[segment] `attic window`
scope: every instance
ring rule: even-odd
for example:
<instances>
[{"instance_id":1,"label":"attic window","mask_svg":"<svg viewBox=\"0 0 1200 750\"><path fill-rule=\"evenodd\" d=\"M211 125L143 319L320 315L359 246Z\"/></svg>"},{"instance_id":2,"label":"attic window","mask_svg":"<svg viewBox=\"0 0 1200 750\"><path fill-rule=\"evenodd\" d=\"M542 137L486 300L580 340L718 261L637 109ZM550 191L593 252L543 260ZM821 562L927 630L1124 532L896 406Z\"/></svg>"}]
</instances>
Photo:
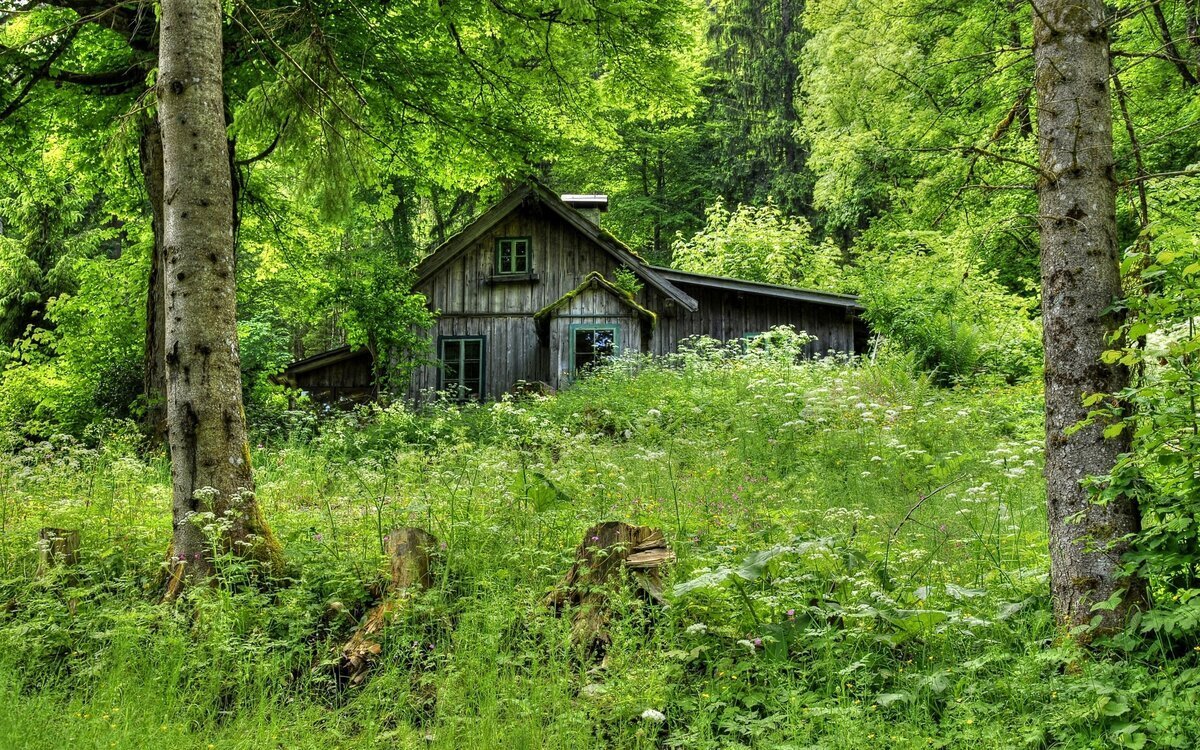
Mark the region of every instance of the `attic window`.
<instances>
[{"instance_id":1,"label":"attic window","mask_svg":"<svg viewBox=\"0 0 1200 750\"><path fill-rule=\"evenodd\" d=\"M527 237L506 237L497 239L496 244L496 260L495 271L497 275L529 274L532 269L532 256L531 239Z\"/></svg>"}]
</instances>

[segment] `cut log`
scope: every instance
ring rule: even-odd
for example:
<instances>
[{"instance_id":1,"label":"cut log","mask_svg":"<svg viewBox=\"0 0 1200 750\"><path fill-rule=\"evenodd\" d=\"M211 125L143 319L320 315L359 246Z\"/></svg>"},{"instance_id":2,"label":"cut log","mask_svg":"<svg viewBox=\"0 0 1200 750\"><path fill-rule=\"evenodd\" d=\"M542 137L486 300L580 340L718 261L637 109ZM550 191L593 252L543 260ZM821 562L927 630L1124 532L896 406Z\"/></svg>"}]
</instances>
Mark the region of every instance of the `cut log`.
<instances>
[{"instance_id":1,"label":"cut log","mask_svg":"<svg viewBox=\"0 0 1200 750\"><path fill-rule=\"evenodd\" d=\"M383 650L377 636L403 607L411 595L426 590L432 585L431 558L438 545L436 537L421 529L413 527L402 527L394 530L386 536L386 547L389 557L391 573L391 583L383 601L367 613L353 636L342 649L337 665L337 671L342 684L357 685L364 681L374 661Z\"/></svg>"},{"instance_id":2,"label":"cut log","mask_svg":"<svg viewBox=\"0 0 1200 750\"><path fill-rule=\"evenodd\" d=\"M43 575L53 568L75 566L79 561L79 554L81 542L81 536L79 530L73 530L50 527L45 527L39 530L38 540L39 559L38 574Z\"/></svg>"},{"instance_id":3,"label":"cut log","mask_svg":"<svg viewBox=\"0 0 1200 750\"><path fill-rule=\"evenodd\" d=\"M615 587L627 582L647 601L656 604L663 604L661 568L675 558L660 529L610 521L591 526L577 550L575 562L556 588L547 598L546 603L561 612L564 607L570 607L574 613L571 638L575 644L603 662L610 640L607 627L611 617L609 597Z\"/></svg>"}]
</instances>

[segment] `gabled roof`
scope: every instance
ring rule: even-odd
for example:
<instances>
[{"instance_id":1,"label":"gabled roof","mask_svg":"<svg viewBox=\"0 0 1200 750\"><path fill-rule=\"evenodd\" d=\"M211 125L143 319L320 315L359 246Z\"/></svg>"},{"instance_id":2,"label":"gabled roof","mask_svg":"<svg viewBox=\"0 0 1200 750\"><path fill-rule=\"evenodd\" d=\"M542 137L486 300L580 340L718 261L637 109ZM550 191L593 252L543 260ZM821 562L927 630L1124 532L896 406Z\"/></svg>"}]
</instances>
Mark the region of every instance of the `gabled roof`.
<instances>
[{"instance_id":1,"label":"gabled roof","mask_svg":"<svg viewBox=\"0 0 1200 750\"><path fill-rule=\"evenodd\" d=\"M788 286L749 281L727 277L687 272L663 267L651 267L660 275L672 282L678 284L720 289L744 293L846 308L857 312L864 309L857 296Z\"/></svg>"},{"instance_id":2,"label":"gabled roof","mask_svg":"<svg viewBox=\"0 0 1200 750\"><path fill-rule=\"evenodd\" d=\"M552 191L537 181L531 180L513 191L436 249L416 266L416 285L420 285L465 251L476 241L528 200L535 200L545 206L607 253L625 265L647 284L692 313L698 309L697 301L673 284L656 269L650 266L625 245L563 201Z\"/></svg>"},{"instance_id":3,"label":"gabled roof","mask_svg":"<svg viewBox=\"0 0 1200 750\"><path fill-rule=\"evenodd\" d=\"M629 292L617 286L605 278L598 272L593 271L588 274L579 286L537 312L534 316L535 321L540 324L552 317L554 311L566 305L582 292L588 289L599 289L607 292L634 311L639 316L653 324L656 319L656 314L640 305Z\"/></svg>"}]
</instances>

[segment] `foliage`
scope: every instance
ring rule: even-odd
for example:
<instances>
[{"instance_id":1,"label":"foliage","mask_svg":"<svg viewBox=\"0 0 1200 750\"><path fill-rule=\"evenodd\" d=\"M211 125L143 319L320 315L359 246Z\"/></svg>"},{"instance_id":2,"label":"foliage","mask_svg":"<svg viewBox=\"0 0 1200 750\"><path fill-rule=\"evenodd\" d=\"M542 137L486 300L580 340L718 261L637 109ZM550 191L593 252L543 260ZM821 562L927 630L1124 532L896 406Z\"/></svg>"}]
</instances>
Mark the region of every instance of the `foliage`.
<instances>
[{"instance_id":1,"label":"foliage","mask_svg":"<svg viewBox=\"0 0 1200 750\"><path fill-rule=\"evenodd\" d=\"M481 405L435 404L422 412L376 407L331 420L318 433L275 434L254 456L260 497L286 547L289 576L263 592L234 586L195 591L181 606L152 604L167 530L157 509L170 494L165 463L140 459L123 432L102 438L94 448L61 436L0 455L0 599L11 603L0 611L0 744L55 748L70 738L107 747L457 747L766 747L789 743L839 747L959 745L1191 746L1200 732L1192 706L1200 683L1192 656L1173 662L1093 659L1066 644L1054 645L1055 630L1044 590L1045 542L1040 479L1040 401L1030 386L944 391L899 369L758 355L701 342L671 362L613 363L555 397ZM669 574L671 605L660 612L620 593L607 669L591 674L568 645L569 621L556 618L541 600L568 567L580 535L593 521L611 518L663 527L679 558ZM384 574L379 532L400 524L424 525L446 543L435 567L438 584L390 624L381 661L367 686L337 694L318 667L349 634ZM44 525L82 529L81 565L38 578L32 539Z\"/></svg>"},{"instance_id":2,"label":"foliage","mask_svg":"<svg viewBox=\"0 0 1200 750\"><path fill-rule=\"evenodd\" d=\"M1149 579L1153 606L1140 620L1141 631L1159 639L1166 649L1183 649L1200 640L1200 572L1196 567L1200 554L1200 534L1196 525L1200 480L1197 396L1200 390L1196 353L1200 348L1200 333L1195 329L1200 303L1196 280L1200 270L1200 244L1197 240L1196 188L1178 179L1164 188L1164 203L1174 211L1174 226L1150 228L1127 254L1123 269L1128 279L1129 295L1121 305L1128 321L1103 357L1131 368L1135 377L1129 389L1117 394L1090 394L1084 402L1093 408L1089 419L1104 424L1106 437L1129 431L1133 437L1133 450L1120 459L1110 475L1094 481L1100 502L1121 493L1133 493L1142 509L1144 526L1128 564Z\"/></svg>"},{"instance_id":3,"label":"foliage","mask_svg":"<svg viewBox=\"0 0 1200 750\"><path fill-rule=\"evenodd\" d=\"M761 207L741 205L730 211L719 199L706 213L706 226L690 239L678 238L673 247L673 263L683 270L769 283L816 287L835 290L842 286L839 251L830 243L818 243L813 240L811 227L804 218L787 218L772 201Z\"/></svg>"},{"instance_id":4,"label":"foliage","mask_svg":"<svg viewBox=\"0 0 1200 750\"><path fill-rule=\"evenodd\" d=\"M964 257L954 239L935 232L880 232L871 234L870 241L879 243L864 258L856 275L866 316L876 334L883 335L890 345L912 353L918 368L933 373L938 382L951 383L978 375L992 375L1010 382L1028 378L1041 367L1041 333L1034 316L1034 301L1007 291L998 281L995 275Z\"/></svg>"}]
</instances>

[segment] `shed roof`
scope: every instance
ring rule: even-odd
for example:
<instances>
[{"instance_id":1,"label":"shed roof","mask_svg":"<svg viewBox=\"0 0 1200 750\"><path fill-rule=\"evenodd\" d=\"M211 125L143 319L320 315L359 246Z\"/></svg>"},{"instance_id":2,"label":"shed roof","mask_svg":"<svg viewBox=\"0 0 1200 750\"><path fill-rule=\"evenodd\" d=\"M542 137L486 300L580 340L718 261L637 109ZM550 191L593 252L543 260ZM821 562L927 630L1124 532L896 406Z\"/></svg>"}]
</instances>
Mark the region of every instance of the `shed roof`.
<instances>
[{"instance_id":1,"label":"shed roof","mask_svg":"<svg viewBox=\"0 0 1200 750\"><path fill-rule=\"evenodd\" d=\"M295 386L295 377L301 374L364 356L372 356L367 348L352 348L349 344L293 362L282 372L271 377L272 382L284 385Z\"/></svg>"},{"instance_id":2,"label":"shed roof","mask_svg":"<svg viewBox=\"0 0 1200 750\"><path fill-rule=\"evenodd\" d=\"M566 305L582 292L588 289L598 289L608 293L630 308L640 317L653 324L656 318L656 314L638 303L632 294L616 285L602 276L599 272L594 271L589 273L581 284L558 299L535 313L534 319L540 324L552 317L554 311Z\"/></svg>"},{"instance_id":3,"label":"shed roof","mask_svg":"<svg viewBox=\"0 0 1200 750\"><path fill-rule=\"evenodd\" d=\"M662 267L652 267L656 272L675 284L721 289L747 294L751 294L846 308L858 312L864 309L857 296L789 286L764 283L720 276L688 272Z\"/></svg>"}]
</instances>

